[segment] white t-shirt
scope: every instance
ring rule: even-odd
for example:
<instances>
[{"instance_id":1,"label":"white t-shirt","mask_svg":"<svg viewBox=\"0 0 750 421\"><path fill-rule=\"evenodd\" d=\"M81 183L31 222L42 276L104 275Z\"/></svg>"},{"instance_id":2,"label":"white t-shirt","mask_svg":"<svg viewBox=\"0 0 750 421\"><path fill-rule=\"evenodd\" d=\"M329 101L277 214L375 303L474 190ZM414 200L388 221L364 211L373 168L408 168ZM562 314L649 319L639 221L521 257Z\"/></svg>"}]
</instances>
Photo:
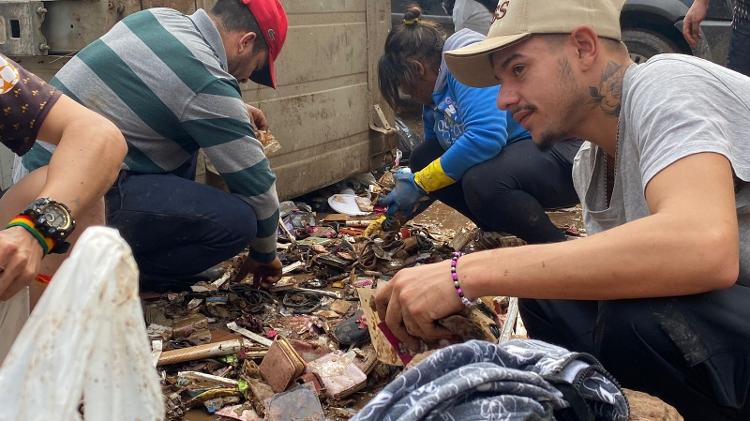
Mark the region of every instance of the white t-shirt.
<instances>
[{"instance_id":1,"label":"white t-shirt","mask_svg":"<svg viewBox=\"0 0 750 421\"><path fill-rule=\"evenodd\" d=\"M492 15L486 7L474 0L456 0L452 14L455 30L457 32L462 29L467 28L484 35L488 33L489 28L491 24Z\"/></svg>"},{"instance_id":2,"label":"white t-shirt","mask_svg":"<svg viewBox=\"0 0 750 421\"><path fill-rule=\"evenodd\" d=\"M645 198L645 190L649 181L664 168L684 157L701 152L716 152L728 158L736 175L742 182L736 195L736 200L740 239L740 272L739 283L750 286L750 186L746 183L750 177L750 78L728 69L701 59L681 54L656 55L644 64L631 66L625 73L623 82L615 182L610 205L606 208L606 189L604 152L588 142L582 146L574 162L573 179L584 209L584 222L589 233L596 233L651 214Z\"/></svg>"}]
</instances>

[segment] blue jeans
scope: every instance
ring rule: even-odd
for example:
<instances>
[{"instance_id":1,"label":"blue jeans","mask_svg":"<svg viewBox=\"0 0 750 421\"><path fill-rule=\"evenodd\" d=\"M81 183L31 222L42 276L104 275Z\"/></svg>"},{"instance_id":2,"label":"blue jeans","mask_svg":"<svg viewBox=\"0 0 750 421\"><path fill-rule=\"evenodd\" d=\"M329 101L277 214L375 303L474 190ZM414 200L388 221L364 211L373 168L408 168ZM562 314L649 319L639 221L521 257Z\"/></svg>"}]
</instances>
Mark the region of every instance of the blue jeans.
<instances>
[{"instance_id":1,"label":"blue jeans","mask_svg":"<svg viewBox=\"0 0 750 421\"><path fill-rule=\"evenodd\" d=\"M105 196L107 225L118 229L131 248L141 273L141 281L148 287L150 282L178 281L196 274L234 256L245 248L255 238L257 226L255 213L252 207L238 196L193 181L174 174L140 174L123 171L115 184Z\"/></svg>"}]
</instances>

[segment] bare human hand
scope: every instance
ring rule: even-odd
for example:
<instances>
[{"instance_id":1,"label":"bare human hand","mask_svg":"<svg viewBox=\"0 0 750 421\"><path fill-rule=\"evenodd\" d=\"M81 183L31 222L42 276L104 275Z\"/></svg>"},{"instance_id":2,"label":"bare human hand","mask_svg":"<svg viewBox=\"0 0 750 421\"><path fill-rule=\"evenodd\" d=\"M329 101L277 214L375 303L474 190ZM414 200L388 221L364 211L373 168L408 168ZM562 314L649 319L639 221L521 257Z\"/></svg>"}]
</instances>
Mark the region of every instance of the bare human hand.
<instances>
[{"instance_id":1,"label":"bare human hand","mask_svg":"<svg viewBox=\"0 0 750 421\"><path fill-rule=\"evenodd\" d=\"M683 22L683 36L692 48L696 47L700 38L700 24L706 17L708 9L708 0L695 0L687 12Z\"/></svg>"},{"instance_id":2,"label":"bare human hand","mask_svg":"<svg viewBox=\"0 0 750 421\"><path fill-rule=\"evenodd\" d=\"M268 263L260 263L248 256L247 258L240 268L235 278L235 281L240 281L245 278L248 274L253 273L253 285L260 287L269 287L280 280L282 272L282 265L277 256L274 260Z\"/></svg>"},{"instance_id":3,"label":"bare human hand","mask_svg":"<svg viewBox=\"0 0 750 421\"><path fill-rule=\"evenodd\" d=\"M265 115L262 110L249 104L245 104L249 115L258 130L268 130L268 123Z\"/></svg>"},{"instance_id":4,"label":"bare human hand","mask_svg":"<svg viewBox=\"0 0 750 421\"><path fill-rule=\"evenodd\" d=\"M459 312L463 309L463 305L457 295L450 274L450 261L444 261L439 263L404 269L398 272L394 278L378 289L375 299L376 307L381 320L384 320L395 336L414 351L419 349L419 338L429 340L448 339L452 337L449 331L437 325L436 321L448 316Z\"/></svg>"},{"instance_id":5,"label":"bare human hand","mask_svg":"<svg viewBox=\"0 0 750 421\"><path fill-rule=\"evenodd\" d=\"M10 298L33 280L39 270L43 254L42 248L35 238L22 227L12 227L0 231L0 300L6 300Z\"/></svg>"}]
</instances>

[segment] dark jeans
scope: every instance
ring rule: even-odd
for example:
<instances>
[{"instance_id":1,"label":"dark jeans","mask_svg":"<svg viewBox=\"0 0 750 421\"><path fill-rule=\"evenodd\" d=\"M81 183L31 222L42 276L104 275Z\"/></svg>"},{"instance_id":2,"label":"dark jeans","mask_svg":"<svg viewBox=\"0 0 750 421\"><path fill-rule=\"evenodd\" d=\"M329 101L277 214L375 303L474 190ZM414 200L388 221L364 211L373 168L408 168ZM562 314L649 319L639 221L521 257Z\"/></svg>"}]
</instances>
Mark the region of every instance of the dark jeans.
<instances>
[{"instance_id":1,"label":"dark jeans","mask_svg":"<svg viewBox=\"0 0 750 421\"><path fill-rule=\"evenodd\" d=\"M150 281L160 284L187 278L234 256L245 248L256 235L256 216L252 207L239 197L173 174L137 174L123 171L115 184L105 196L107 225L116 228L131 247L141 273L141 280L147 287Z\"/></svg>"},{"instance_id":2,"label":"dark jeans","mask_svg":"<svg viewBox=\"0 0 750 421\"><path fill-rule=\"evenodd\" d=\"M564 233L555 227L545 213L545 209L565 207L574 205L579 202L572 183L572 161L582 141L571 140L558 143L551 150L543 152L530 140L522 140L505 146L498 156L469 169L459 182L430 194L430 195L455 209L470 219L481 229L487 231L500 231L515 235L529 243L546 243L566 240ZM436 141L421 142L411 153L410 164L412 171L418 171L443 154L443 150Z\"/></svg>"},{"instance_id":3,"label":"dark jeans","mask_svg":"<svg viewBox=\"0 0 750 421\"><path fill-rule=\"evenodd\" d=\"M750 420L750 406L748 402L750 385L750 288L737 284L732 288L691 296L649 299L608 301L521 300L521 313L530 337L562 346L571 350L592 353L626 387L652 394L675 406L686 420Z\"/></svg>"}]
</instances>

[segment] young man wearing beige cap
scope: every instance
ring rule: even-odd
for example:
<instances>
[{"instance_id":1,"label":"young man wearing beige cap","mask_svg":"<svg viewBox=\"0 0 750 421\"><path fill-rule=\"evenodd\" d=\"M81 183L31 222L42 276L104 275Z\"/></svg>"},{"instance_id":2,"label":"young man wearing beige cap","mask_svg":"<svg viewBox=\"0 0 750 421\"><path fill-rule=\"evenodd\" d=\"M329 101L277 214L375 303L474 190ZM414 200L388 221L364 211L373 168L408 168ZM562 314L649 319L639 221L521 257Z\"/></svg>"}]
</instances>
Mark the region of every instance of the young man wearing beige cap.
<instances>
[{"instance_id":1,"label":"young man wearing beige cap","mask_svg":"<svg viewBox=\"0 0 750 421\"><path fill-rule=\"evenodd\" d=\"M592 142L581 149L574 174L590 237L574 241L480 252L441 263L403 270L377 294L377 308L397 337L413 346L417 337L435 339L446 335L433 321L456 312L477 296L506 295L522 297L522 314L531 337L594 354L625 386L654 394L676 407L687 420L750 419L750 213L750 108L750 78L705 61L685 55L660 55L637 67L620 41L619 15L624 0L501 0L487 40L445 54L448 66L460 82L476 87L503 83L497 106L509 110L542 147L554 140L580 136Z\"/></svg>"}]
</instances>

